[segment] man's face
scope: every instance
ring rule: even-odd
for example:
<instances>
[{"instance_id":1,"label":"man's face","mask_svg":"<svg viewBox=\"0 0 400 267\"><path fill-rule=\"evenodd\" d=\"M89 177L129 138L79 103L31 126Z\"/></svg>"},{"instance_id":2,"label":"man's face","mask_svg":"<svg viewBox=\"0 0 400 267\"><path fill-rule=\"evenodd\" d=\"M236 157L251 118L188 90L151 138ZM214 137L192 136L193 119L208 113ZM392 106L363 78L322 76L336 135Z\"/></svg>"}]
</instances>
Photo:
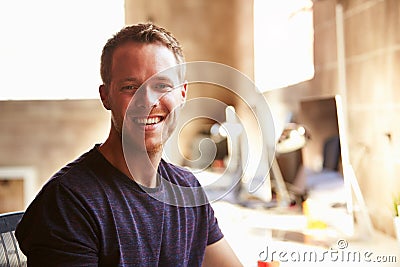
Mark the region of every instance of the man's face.
<instances>
[{"instance_id":1,"label":"man's face","mask_svg":"<svg viewBox=\"0 0 400 267\"><path fill-rule=\"evenodd\" d=\"M170 136L174 128L175 128L180 107L184 103L186 96L186 85L182 85L176 88L179 84L180 80L176 71L170 71L154 76L153 75L177 65L176 59L171 51L167 48L159 44L145 44L133 42L129 42L117 48L114 52L112 61L111 76L111 82L108 91L102 93L102 99L104 104L111 110L113 126L120 136L124 135L124 138L128 138L129 145L133 145L135 150L151 152L156 152L161 151L163 145Z\"/></svg>"}]
</instances>

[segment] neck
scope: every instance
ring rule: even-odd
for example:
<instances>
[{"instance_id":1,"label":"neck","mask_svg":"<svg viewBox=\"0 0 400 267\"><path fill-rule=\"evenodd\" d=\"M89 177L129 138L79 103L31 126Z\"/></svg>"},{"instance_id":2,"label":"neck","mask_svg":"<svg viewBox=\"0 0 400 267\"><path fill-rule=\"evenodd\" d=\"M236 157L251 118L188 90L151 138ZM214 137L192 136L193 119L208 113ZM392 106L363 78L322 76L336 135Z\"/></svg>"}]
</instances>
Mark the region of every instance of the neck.
<instances>
[{"instance_id":1,"label":"neck","mask_svg":"<svg viewBox=\"0 0 400 267\"><path fill-rule=\"evenodd\" d=\"M100 153L115 167L131 179L141 185L148 187L157 187L157 169L160 162L161 161L162 151L148 153L145 151L140 151L133 149L131 149L124 154L121 137L115 130L111 129L109 136L107 139L99 148Z\"/></svg>"}]
</instances>

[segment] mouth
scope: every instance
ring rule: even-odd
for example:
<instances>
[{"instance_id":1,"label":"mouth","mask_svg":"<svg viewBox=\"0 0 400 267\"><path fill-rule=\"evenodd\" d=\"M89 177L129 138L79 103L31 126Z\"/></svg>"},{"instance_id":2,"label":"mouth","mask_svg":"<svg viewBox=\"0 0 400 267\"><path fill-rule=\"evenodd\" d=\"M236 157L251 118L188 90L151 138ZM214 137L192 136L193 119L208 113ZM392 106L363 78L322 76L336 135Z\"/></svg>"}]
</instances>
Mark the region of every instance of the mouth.
<instances>
[{"instance_id":1,"label":"mouth","mask_svg":"<svg viewBox=\"0 0 400 267\"><path fill-rule=\"evenodd\" d=\"M143 117L141 118L137 117L132 120L137 124L141 126L152 126L157 124L163 121L164 119L164 117L162 116L153 116L149 117Z\"/></svg>"}]
</instances>

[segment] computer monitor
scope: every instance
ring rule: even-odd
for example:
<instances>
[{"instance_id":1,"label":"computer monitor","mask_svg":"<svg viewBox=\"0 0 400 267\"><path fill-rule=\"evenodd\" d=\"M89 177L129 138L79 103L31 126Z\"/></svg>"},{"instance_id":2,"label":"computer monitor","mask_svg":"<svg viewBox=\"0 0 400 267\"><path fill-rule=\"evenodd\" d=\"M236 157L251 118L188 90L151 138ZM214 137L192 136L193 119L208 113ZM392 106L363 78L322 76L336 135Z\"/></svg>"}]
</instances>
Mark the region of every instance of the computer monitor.
<instances>
[{"instance_id":1,"label":"computer monitor","mask_svg":"<svg viewBox=\"0 0 400 267\"><path fill-rule=\"evenodd\" d=\"M302 148L303 160L303 164L308 170L316 172L329 171L336 172L342 175L341 158L341 141L344 137L344 133L340 133L339 128L338 112L337 101L336 96L331 97L315 98L301 100L298 119L298 123L304 126L309 136L306 145Z\"/></svg>"},{"instance_id":2,"label":"computer monitor","mask_svg":"<svg viewBox=\"0 0 400 267\"><path fill-rule=\"evenodd\" d=\"M373 229L371 221L360 189L354 171L350 162L347 133L346 116L342 98L338 95L333 96L302 99L300 102L300 107L298 119L298 123L303 124L309 133L310 138L303 149L303 160L305 181L305 185L311 193L311 197L316 197L320 202L321 200L331 205L332 210L338 207L345 211L346 216L342 216L343 220L339 220L333 211L332 215L337 223L336 226L349 235L355 236L357 228L359 234L365 237L372 233ZM357 205L357 214L355 211L354 205Z\"/></svg>"}]
</instances>

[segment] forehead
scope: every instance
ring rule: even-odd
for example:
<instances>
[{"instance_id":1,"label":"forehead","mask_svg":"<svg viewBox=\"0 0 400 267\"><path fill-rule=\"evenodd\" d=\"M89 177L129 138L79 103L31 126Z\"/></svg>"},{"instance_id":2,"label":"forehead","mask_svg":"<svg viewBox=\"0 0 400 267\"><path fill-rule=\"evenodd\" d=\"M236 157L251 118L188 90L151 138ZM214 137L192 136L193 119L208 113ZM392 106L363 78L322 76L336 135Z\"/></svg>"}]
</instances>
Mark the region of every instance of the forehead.
<instances>
[{"instance_id":1,"label":"forehead","mask_svg":"<svg viewBox=\"0 0 400 267\"><path fill-rule=\"evenodd\" d=\"M177 73L174 67L178 64L173 53L173 52L163 45L158 43L147 43L127 42L118 47L113 54L111 69L111 80L114 82L119 82L133 79L142 83L157 73L167 70L169 71L162 73L170 76L175 76L174 81L176 78Z\"/></svg>"},{"instance_id":2,"label":"forehead","mask_svg":"<svg viewBox=\"0 0 400 267\"><path fill-rule=\"evenodd\" d=\"M135 65L144 65L148 64L157 65L165 65L172 66L177 64L175 57L172 51L165 46L159 43L140 43L131 41L124 43L115 49L112 58L112 67L122 63L123 64L130 64L135 62Z\"/></svg>"}]
</instances>

